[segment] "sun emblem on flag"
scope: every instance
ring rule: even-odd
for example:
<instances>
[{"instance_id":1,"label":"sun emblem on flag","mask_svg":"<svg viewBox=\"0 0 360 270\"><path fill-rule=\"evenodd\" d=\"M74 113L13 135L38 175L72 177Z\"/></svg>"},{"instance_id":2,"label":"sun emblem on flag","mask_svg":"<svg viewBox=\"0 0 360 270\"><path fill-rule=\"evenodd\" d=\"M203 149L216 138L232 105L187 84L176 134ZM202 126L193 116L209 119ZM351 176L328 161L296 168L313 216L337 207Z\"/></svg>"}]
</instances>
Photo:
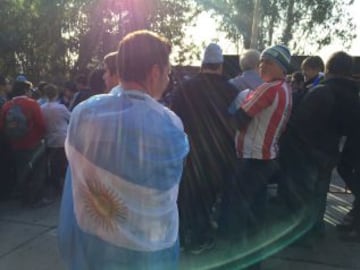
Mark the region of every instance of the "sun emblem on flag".
<instances>
[{"instance_id":1,"label":"sun emblem on flag","mask_svg":"<svg viewBox=\"0 0 360 270\"><path fill-rule=\"evenodd\" d=\"M82 187L82 196L84 200L85 204L85 208L89 215L93 220L107 231L115 231L118 224L126 221L128 213L128 210L123 200L113 191L98 180L92 179L87 179L86 182L87 185Z\"/></svg>"}]
</instances>

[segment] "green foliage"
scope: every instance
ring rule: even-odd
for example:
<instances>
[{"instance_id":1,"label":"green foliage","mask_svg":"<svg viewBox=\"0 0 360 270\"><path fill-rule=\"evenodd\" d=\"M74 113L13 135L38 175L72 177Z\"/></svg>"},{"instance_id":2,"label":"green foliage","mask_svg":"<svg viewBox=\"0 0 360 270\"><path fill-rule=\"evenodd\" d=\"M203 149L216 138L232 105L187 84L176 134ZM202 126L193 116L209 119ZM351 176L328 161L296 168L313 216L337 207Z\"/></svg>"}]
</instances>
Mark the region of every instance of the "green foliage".
<instances>
[{"instance_id":1,"label":"green foliage","mask_svg":"<svg viewBox=\"0 0 360 270\"><path fill-rule=\"evenodd\" d=\"M304 51L309 48L313 50L329 44L336 40L341 40L345 47L349 47L352 41L356 36L356 28L351 17L346 11L345 7L353 4L354 0L261 0L261 6L259 22L259 30L258 49L262 49L267 46L277 43L282 43L287 45L295 51ZM252 19L254 12L254 0L229 0L225 1L209 0L196 0L197 3L207 10L212 11L221 16L220 29L228 33L228 37L235 42L239 39L243 42L243 47L248 48L250 47Z\"/></svg>"},{"instance_id":2,"label":"green foliage","mask_svg":"<svg viewBox=\"0 0 360 270\"><path fill-rule=\"evenodd\" d=\"M1 20L0 29L1 36L0 41L1 58L0 63L0 67L2 72L9 75L15 75L16 73L25 72L33 80L37 80L50 74L60 74L65 72L66 68L66 44L62 37L62 22L64 18L64 9L59 2L55 1L39 0L2 0L0 10L0 16Z\"/></svg>"},{"instance_id":3,"label":"green foliage","mask_svg":"<svg viewBox=\"0 0 360 270\"><path fill-rule=\"evenodd\" d=\"M216 16L221 15L220 29L226 31L230 39L237 42L240 38L245 48L250 46L254 9L254 0L198 0L194 1L188 0L0 0L0 72L12 76L23 71L34 82L44 79L61 80L65 77L70 77L78 73L85 73L101 63L105 54L116 49L119 41L128 32L138 29L149 29L163 34L172 41L174 48L174 56L175 64L185 63L199 57L199 47L189 40L185 40L186 28L200 12L200 8L213 11ZM354 0L261 0L258 47L260 49L277 42L285 43L296 52L305 51L305 48L319 48L332 42L337 39L342 41L346 48L356 36L354 23L344 8L352 4Z\"/></svg>"},{"instance_id":4,"label":"green foliage","mask_svg":"<svg viewBox=\"0 0 360 270\"><path fill-rule=\"evenodd\" d=\"M190 1L166 0L0 0L0 72L14 77L17 73L24 72L32 80L36 82L42 79L49 79L61 81L65 77L73 76L78 73L85 73L101 63L104 55L117 49L118 42L127 33L137 29L149 29L164 34L177 47L175 60L185 62L193 46L181 46L184 38L184 28L199 11L194 6Z\"/></svg>"}]
</instances>

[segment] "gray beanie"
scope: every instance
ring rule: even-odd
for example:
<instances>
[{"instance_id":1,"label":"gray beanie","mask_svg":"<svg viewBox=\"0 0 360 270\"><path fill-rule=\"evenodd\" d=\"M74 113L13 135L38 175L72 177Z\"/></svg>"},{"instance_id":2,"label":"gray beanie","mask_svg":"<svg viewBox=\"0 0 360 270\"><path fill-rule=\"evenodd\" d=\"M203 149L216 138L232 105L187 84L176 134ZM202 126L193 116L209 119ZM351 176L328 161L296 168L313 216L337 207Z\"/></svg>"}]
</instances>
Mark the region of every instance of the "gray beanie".
<instances>
[{"instance_id":1,"label":"gray beanie","mask_svg":"<svg viewBox=\"0 0 360 270\"><path fill-rule=\"evenodd\" d=\"M205 64L216 64L223 63L224 60L221 47L218 45L214 43L210 43L205 50L203 59L202 63Z\"/></svg>"},{"instance_id":2,"label":"gray beanie","mask_svg":"<svg viewBox=\"0 0 360 270\"><path fill-rule=\"evenodd\" d=\"M275 45L264 50L261 55L260 58L261 59L265 58L270 59L276 62L285 72L289 71L290 67L291 67L290 63L291 59L291 55L289 50L286 46L282 45Z\"/></svg>"}]
</instances>

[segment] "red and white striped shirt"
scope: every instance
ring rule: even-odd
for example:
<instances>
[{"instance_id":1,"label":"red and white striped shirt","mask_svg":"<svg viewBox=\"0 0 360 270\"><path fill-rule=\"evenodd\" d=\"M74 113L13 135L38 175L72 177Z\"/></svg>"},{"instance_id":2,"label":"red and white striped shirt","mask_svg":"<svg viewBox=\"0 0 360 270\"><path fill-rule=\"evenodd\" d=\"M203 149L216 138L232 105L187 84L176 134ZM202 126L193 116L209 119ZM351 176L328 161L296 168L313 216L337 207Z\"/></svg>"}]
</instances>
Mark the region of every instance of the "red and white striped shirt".
<instances>
[{"instance_id":1,"label":"red and white striped shirt","mask_svg":"<svg viewBox=\"0 0 360 270\"><path fill-rule=\"evenodd\" d=\"M286 125L291 112L292 102L291 91L285 80L278 80L276 81L262 84L250 95L247 98L241 107L245 112L249 116L252 118L248 126L243 130L237 131L235 141L237 153L239 158L248 158L264 160L268 160L276 158L278 153L278 140Z\"/></svg>"}]
</instances>

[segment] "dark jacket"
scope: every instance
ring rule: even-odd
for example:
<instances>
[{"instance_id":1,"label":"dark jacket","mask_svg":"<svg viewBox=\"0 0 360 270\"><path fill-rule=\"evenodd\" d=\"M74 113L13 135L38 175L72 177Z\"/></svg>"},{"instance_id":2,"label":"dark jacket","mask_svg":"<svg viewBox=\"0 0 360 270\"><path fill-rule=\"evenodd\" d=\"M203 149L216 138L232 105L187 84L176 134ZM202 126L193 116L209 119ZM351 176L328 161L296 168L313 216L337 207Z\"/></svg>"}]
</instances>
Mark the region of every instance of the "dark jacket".
<instances>
[{"instance_id":1,"label":"dark jacket","mask_svg":"<svg viewBox=\"0 0 360 270\"><path fill-rule=\"evenodd\" d=\"M180 218L180 239L186 244L189 229L193 238L191 241L201 241L210 232L210 220L209 213L215 216L213 209L225 185L229 179L229 175L234 172L236 159L234 143L235 126L231 123L228 111L229 106L238 94L238 90L223 77L219 75L202 73L182 84L175 91L171 107L174 112L182 119L190 144L190 152L187 157L179 192L178 202Z\"/></svg>"},{"instance_id":2,"label":"dark jacket","mask_svg":"<svg viewBox=\"0 0 360 270\"><path fill-rule=\"evenodd\" d=\"M175 94L171 107L174 111L183 121L185 130L193 143L195 148L200 151L209 153L215 157L223 152L226 144L226 149L234 152L233 144L235 129L231 124L228 112L228 108L239 92L236 88L232 85L222 76L214 74L206 74L200 73L194 78L187 81L179 87ZM229 149L229 141L232 148Z\"/></svg>"},{"instance_id":3,"label":"dark jacket","mask_svg":"<svg viewBox=\"0 0 360 270\"><path fill-rule=\"evenodd\" d=\"M350 79L338 78L333 78L324 81L323 84L317 86L309 90L299 104L290 121L288 127L291 133L299 141L310 151L315 152L335 160L339 157L339 141L342 136L349 136L358 130L360 121L359 98L359 92L356 83Z\"/></svg>"},{"instance_id":4,"label":"dark jacket","mask_svg":"<svg viewBox=\"0 0 360 270\"><path fill-rule=\"evenodd\" d=\"M171 107L174 112L180 117L183 122L185 131L188 134L191 147L185 170L191 174L196 174L195 178L202 178L211 175L212 178L220 178L221 172L224 168L230 169L235 156L234 138L235 132L235 127L230 120L228 113L228 109L231 103L238 94L238 90L227 81L225 77L214 74L208 74L200 73L195 77L187 81L176 90ZM220 181L214 179L214 182Z\"/></svg>"},{"instance_id":5,"label":"dark jacket","mask_svg":"<svg viewBox=\"0 0 360 270\"><path fill-rule=\"evenodd\" d=\"M293 111L296 110L297 107L302 100L310 90L311 89L319 85L319 84L323 84L324 80L324 75L322 74L320 74L313 78L312 78L304 83L304 87L298 91L294 92L292 96L293 100Z\"/></svg>"},{"instance_id":6,"label":"dark jacket","mask_svg":"<svg viewBox=\"0 0 360 270\"><path fill-rule=\"evenodd\" d=\"M69 109L71 112L74 108L74 107L83 101L87 99L96 93L94 93L94 92L89 89L82 89L75 93L72 101L70 102Z\"/></svg>"}]
</instances>

